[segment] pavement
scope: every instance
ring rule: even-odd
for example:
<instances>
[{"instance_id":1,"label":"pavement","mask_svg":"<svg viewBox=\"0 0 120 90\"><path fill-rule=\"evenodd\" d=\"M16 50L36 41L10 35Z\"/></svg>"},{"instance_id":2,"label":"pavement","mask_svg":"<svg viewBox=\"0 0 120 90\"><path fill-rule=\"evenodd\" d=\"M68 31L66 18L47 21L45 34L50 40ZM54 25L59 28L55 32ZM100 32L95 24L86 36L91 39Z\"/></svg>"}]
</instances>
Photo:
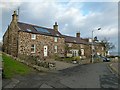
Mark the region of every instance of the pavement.
<instances>
[{"instance_id":1,"label":"pavement","mask_svg":"<svg viewBox=\"0 0 120 90\"><path fill-rule=\"evenodd\" d=\"M54 72L44 73L34 72L28 75L24 76L17 76L13 79L11 80L3 79L3 88L70 88L68 89L73 88L118 88L118 80L119 78L109 70L108 65L109 63L107 62L103 62L105 63L98 63L83 65L79 65L72 67L61 70L56 71L58 72Z\"/></svg>"},{"instance_id":2,"label":"pavement","mask_svg":"<svg viewBox=\"0 0 120 90\"><path fill-rule=\"evenodd\" d=\"M120 63L110 63L109 66L111 68L112 72L118 74L116 75L120 75L119 69L117 68L120 68L120 65L117 65Z\"/></svg>"},{"instance_id":3,"label":"pavement","mask_svg":"<svg viewBox=\"0 0 120 90\"><path fill-rule=\"evenodd\" d=\"M68 63L60 61L55 61L56 65L56 70L60 70L72 67L79 65L77 64Z\"/></svg>"}]
</instances>

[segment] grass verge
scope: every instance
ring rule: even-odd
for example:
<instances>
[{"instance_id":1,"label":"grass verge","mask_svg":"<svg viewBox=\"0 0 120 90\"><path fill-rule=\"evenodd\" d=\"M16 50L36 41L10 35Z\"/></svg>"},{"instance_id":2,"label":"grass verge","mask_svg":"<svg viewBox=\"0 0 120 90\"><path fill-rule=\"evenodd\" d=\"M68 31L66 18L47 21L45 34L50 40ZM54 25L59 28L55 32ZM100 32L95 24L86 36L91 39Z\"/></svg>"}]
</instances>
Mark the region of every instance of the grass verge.
<instances>
[{"instance_id":1,"label":"grass verge","mask_svg":"<svg viewBox=\"0 0 120 90\"><path fill-rule=\"evenodd\" d=\"M24 75L29 74L32 70L32 68L28 67L29 66L22 64L24 63L20 63L20 62L15 60L9 56L5 55L7 54L2 54L2 57L4 65L3 70L3 74L4 78L11 78L15 76L16 75Z\"/></svg>"}]
</instances>

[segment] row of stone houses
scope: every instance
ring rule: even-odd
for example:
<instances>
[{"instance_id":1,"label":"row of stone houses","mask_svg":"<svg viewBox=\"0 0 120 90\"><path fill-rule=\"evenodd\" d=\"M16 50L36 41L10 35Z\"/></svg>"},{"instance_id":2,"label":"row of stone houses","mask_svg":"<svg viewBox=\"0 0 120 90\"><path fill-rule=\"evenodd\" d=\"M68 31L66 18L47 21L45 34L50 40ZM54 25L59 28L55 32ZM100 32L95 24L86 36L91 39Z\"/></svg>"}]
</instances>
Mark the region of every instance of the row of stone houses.
<instances>
[{"instance_id":1,"label":"row of stone houses","mask_svg":"<svg viewBox=\"0 0 120 90\"><path fill-rule=\"evenodd\" d=\"M56 21L54 26L53 24L53 29L39 26L31 24L20 22L18 20L18 16L16 11L15 10L12 16L12 20L5 33L3 37L3 50L4 52L9 54L15 57L19 57L22 55L28 55L39 56L41 59L46 58L51 58L55 56L53 55L58 55L59 57L74 56L80 56L84 58L90 58L91 56L91 39L85 39L80 37L80 32L76 33L76 37L69 36L63 35L59 32L57 23ZM94 48L95 52L100 55L104 55L104 45L103 45L98 42L99 43L95 43Z\"/></svg>"}]
</instances>

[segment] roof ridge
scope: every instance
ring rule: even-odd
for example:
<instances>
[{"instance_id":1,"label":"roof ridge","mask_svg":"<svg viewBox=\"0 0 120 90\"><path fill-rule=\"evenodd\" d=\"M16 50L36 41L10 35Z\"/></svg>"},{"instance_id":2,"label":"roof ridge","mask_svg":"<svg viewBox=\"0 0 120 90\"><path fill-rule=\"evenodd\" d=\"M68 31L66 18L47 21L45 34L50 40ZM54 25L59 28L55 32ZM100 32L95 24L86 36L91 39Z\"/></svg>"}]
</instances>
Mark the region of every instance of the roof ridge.
<instances>
[{"instance_id":1,"label":"roof ridge","mask_svg":"<svg viewBox=\"0 0 120 90\"><path fill-rule=\"evenodd\" d=\"M25 24L33 26L42 28L47 29L51 29L52 30L54 29L50 28L39 26L34 24L22 22L17 22L20 23Z\"/></svg>"},{"instance_id":2,"label":"roof ridge","mask_svg":"<svg viewBox=\"0 0 120 90\"><path fill-rule=\"evenodd\" d=\"M64 35L62 36L70 37L77 38L73 36Z\"/></svg>"},{"instance_id":3,"label":"roof ridge","mask_svg":"<svg viewBox=\"0 0 120 90\"><path fill-rule=\"evenodd\" d=\"M64 35L62 36L73 38L77 38L82 40L84 38L72 36Z\"/></svg>"}]
</instances>

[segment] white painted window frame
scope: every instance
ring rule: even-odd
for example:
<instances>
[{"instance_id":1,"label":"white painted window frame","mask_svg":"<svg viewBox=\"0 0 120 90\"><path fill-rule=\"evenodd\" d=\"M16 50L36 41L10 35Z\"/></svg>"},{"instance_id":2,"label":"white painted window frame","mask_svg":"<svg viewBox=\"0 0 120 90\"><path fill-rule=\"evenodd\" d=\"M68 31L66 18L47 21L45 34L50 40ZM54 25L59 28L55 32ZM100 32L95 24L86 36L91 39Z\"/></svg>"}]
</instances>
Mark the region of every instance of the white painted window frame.
<instances>
[{"instance_id":1,"label":"white painted window frame","mask_svg":"<svg viewBox=\"0 0 120 90\"><path fill-rule=\"evenodd\" d=\"M58 38L56 37L54 37L54 42L58 42Z\"/></svg>"},{"instance_id":2,"label":"white painted window frame","mask_svg":"<svg viewBox=\"0 0 120 90\"><path fill-rule=\"evenodd\" d=\"M103 51L104 49L104 47L100 47L102 48Z\"/></svg>"},{"instance_id":3,"label":"white painted window frame","mask_svg":"<svg viewBox=\"0 0 120 90\"><path fill-rule=\"evenodd\" d=\"M72 44L70 43L69 42L68 47L72 47Z\"/></svg>"},{"instance_id":4,"label":"white painted window frame","mask_svg":"<svg viewBox=\"0 0 120 90\"><path fill-rule=\"evenodd\" d=\"M32 53L35 53L36 49L36 48L35 44L33 44L31 45L31 49L33 48L35 50L30 52ZM33 45L35 46L33 47L32 47L32 45Z\"/></svg>"},{"instance_id":5,"label":"white painted window frame","mask_svg":"<svg viewBox=\"0 0 120 90\"><path fill-rule=\"evenodd\" d=\"M54 47L55 52L53 53L57 53L58 51L58 46L54 46Z\"/></svg>"},{"instance_id":6,"label":"white painted window frame","mask_svg":"<svg viewBox=\"0 0 120 90\"><path fill-rule=\"evenodd\" d=\"M36 39L36 34L31 34L31 39L34 40Z\"/></svg>"}]
</instances>

